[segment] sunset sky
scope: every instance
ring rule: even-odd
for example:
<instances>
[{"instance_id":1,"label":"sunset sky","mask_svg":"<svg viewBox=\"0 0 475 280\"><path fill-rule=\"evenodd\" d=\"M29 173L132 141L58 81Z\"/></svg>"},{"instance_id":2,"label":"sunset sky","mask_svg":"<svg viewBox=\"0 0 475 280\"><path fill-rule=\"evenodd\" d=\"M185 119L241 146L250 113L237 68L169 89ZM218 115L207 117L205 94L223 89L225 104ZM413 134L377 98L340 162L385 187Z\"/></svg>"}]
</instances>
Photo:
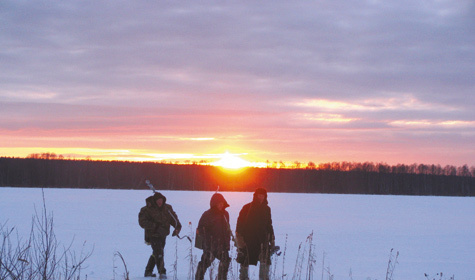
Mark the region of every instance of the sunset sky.
<instances>
[{"instance_id":1,"label":"sunset sky","mask_svg":"<svg viewBox=\"0 0 475 280\"><path fill-rule=\"evenodd\" d=\"M379 1L140 1L37 1L1 0L0 5L0 156L24 157L32 153L51 152L77 158L120 160L214 161L227 151L251 162L277 161L292 162L365 161L412 164L475 165L475 2L471 0Z\"/></svg>"}]
</instances>

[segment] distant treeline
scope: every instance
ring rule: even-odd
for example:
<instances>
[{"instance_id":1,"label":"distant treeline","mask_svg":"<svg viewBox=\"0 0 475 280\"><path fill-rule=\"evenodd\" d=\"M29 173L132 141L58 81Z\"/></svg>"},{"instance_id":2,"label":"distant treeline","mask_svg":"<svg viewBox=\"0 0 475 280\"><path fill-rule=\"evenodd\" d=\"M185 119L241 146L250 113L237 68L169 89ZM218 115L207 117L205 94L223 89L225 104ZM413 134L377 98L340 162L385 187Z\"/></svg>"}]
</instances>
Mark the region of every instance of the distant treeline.
<instances>
[{"instance_id":1,"label":"distant treeline","mask_svg":"<svg viewBox=\"0 0 475 280\"><path fill-rule=\"evenodd\" d=\"M175 190L199 190L214 191L219 186L221 191L252 191L257 187L264 187L271 192L341 193L350 194L382 194L415 195L475 196L475 170L465 165L461 167L417 164L392 166L382 163L332 163L316 165L309 164L305 169L248 168L235 172L227 172L218 167L195 164L173 164L141 162L73 160L44 158L14 158L0 157L0 186L26 187L68 188L146 189L145 180L150 180L158 189Z\"/></svg>"}]
</instances>

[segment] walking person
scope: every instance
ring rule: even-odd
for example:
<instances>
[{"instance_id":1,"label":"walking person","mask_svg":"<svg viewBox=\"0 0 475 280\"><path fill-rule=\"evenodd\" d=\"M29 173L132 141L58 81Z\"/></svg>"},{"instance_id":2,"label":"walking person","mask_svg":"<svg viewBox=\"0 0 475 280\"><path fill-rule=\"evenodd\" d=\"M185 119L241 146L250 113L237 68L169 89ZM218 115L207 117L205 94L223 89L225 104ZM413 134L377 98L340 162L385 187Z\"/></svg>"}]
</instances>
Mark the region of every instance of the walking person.
<instances>
[{"instance_id":1,"label":"walking person","mask_svg":"<svg viewBox=\"0 0 475 280\"><path fill-rule=\"evenodd\" d=\"M229 218L229 213L225 210L229 205L223 196L223 195L216 193L211 197L210 204L210 209L203 213L198 223L196 240L197 242L196 247L202 249L203 253L200 261L198 265L195 277L196 280L203 280L207 269L217 257L219 261L218 273L217 280L226 280L230 262L229 252L230 248L230 241L232 233L230 229Z\"/></svg>"},{"instance_id":2,"label":"walking person","mask_svg":"<svg viewBox=\"0 0 475 280\"><path fill-rule=\"evenodd\" d=\"M268 280L271 261L271 251L275 246L275 240L270 208L267 199L267 191L263 188L257 188L254 193L252 202L243 206L239 214L236 227L236 238L238 250L238 255L237 260L240 264L239 277L240 280L248 280L249 265L256 265L259 261L259 280Z\"/></svg>"},{"instance_id":3,"label":"walking person","mask_svg":"<svg viewBox=\"0 0 475 280\"><path fill-rule=\"evenodd\" d=\"M146 206L142 207L138 216L139 225L145 230L145 242L151 246L153 251L146 266L144 276L147 277L157 277L153 272L155 266L156 266L159 274L159 279L166 279L166 271L164 261L164 249L166 241L166 237L170 234L170 226L174 226L174 230L172 236L177 236L181 230L182 226L179 221L177 214L173 210L172 206L166 203L166 197L157 191L153 196L148 197L146 200Z\"/></svg>"}]
</instances>

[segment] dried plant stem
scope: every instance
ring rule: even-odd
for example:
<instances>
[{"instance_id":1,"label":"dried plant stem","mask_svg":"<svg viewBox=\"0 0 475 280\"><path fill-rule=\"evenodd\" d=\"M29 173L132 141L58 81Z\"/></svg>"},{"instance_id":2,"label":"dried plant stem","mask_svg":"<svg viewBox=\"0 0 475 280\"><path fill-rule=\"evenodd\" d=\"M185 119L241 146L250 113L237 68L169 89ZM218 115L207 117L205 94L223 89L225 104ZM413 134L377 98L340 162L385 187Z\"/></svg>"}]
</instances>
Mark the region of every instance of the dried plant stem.
<instances>
[{"instance_id":1,"label":"dried plant stem","mask_svg":"<svg viewBox=\"0 0 475 280\"><path fill-rule=\"evenodd\" d=\"M129 273L129 271L128 271L126 263L122 255L118 250L114 255L119 257L121 260L124 267L124 280L130 280Z\"/></svg>"}]
</instances>

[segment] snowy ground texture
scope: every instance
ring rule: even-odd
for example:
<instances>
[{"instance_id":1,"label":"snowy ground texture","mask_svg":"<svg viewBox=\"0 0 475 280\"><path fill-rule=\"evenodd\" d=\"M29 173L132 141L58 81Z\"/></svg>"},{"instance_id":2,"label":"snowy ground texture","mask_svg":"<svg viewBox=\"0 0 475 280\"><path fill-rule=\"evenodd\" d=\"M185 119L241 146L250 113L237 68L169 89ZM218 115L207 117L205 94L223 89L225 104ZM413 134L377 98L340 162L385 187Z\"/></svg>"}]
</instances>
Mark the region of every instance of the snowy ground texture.
<instances>
[{"instance_id":1,"label":"snowy ground texture","mask_svg":"<svg viewBox=\"0 0 475 280\"><path fill-rule=\"evenodd\" d=\"M314 252L316 257L314 279L346 279L362 280L385 279L391 249L400 252L392 279L427 279L424 275L438 279L437 273L444 272L442 279L475 279L475 197L429 197L270 193L269 198L276 238L276 244L281 246L283 252L286 243L286 256L281 255L272 269L276 279L292 279L299 247L313 231ZM124 267L115 253L120 252L125 260L132 280L143 279L144 268L152 249L143 243L143 231L138 225L137 219L139 210L151 192L144 190L95 190L73 189L44 189L47 211L54 215L54 230L60 242L67 245L73 240L78 253L86 241L86 250L94 248L93 254L87 261L81 274L89 279L123 279ZM31 219L36 209L42 209L42 189L13 188L1 187L0 192L0 223L16 228L19 234L27 237L31 226ZM209 208L209 202L212 192L162 191L177 213L183 225L182 235L192 234L202 213ZM166 250L166 264L169 279L189 279L189 242L168 236ZM252 193L223 193L230 205L228 209L233 230L241 207L252 199ZM237 266L234 261L228 279L237 279ZM250 273L252 279L257 279L257 269L251 266ZM193 248L193 254L198 260L202 251ZM175 276L173 265L176 261L177 267Z\"/></svg>"}]
</instances>

